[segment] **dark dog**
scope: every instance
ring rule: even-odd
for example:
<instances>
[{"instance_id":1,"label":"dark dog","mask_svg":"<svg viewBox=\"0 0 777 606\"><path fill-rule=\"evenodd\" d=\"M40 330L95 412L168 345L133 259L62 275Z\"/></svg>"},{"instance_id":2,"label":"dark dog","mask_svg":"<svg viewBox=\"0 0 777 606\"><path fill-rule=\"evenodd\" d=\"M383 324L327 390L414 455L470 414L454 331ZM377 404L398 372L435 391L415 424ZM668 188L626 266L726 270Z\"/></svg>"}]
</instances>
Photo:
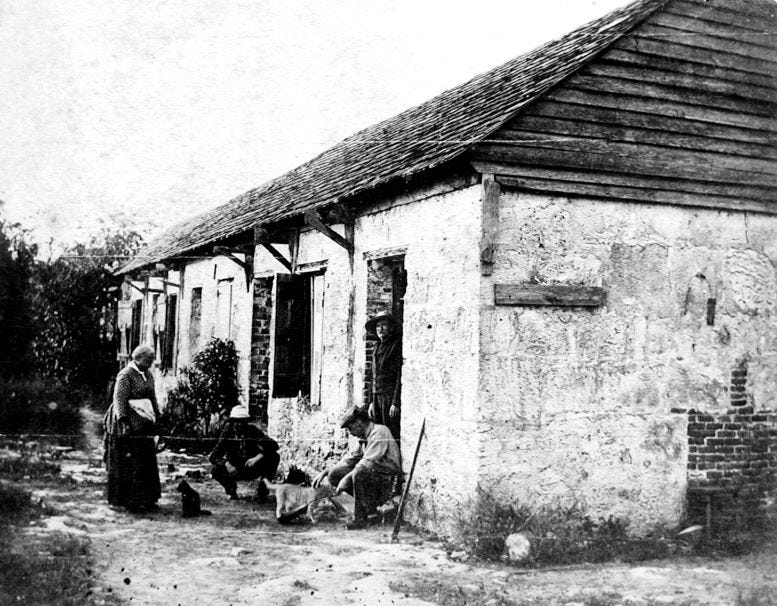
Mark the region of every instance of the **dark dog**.
<instances>
[{"instance_id":1,"label":"dark dog","mask_svg":"<svg viewBox=\"0 0 777 606\"><path fill-rule=\"evenodd\" d=\"M304 486L310 486L311 482L309 475L298 467L291 465L289 468L283 483Z\"/></svg>"},{"instance_id":2,"label":"dark dog","mask_svg":"<svg viewBox=\"0 0 777 606\"><path fill-rule=\"evenodd\" d=\"M207 510L201 508L201 501L199 493L189 485L189 483L185 480L181 480L176 490L182 494L182 517L196 517L202 515L211 515L211 511Z\"/></svg>"}]
</instances>

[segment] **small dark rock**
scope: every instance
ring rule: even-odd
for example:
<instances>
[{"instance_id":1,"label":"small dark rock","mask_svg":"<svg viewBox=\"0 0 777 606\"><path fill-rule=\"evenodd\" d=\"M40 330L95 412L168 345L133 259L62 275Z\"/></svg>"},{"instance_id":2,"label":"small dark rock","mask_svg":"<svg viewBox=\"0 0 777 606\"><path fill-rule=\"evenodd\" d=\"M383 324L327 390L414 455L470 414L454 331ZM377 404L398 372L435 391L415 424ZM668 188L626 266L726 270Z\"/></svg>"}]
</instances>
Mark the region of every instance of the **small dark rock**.
<instances>
[{"instance_id":1,"label":"small dark rock","mask_svg":"<svg viewBox=\"0 0 777 606\"><path fill-rule=\"evenodd\" d=\"M131 579L129 577L125 577L123 580L123 582L127 585L129 585L131 583Z\"/></svg>"}]
</instances>

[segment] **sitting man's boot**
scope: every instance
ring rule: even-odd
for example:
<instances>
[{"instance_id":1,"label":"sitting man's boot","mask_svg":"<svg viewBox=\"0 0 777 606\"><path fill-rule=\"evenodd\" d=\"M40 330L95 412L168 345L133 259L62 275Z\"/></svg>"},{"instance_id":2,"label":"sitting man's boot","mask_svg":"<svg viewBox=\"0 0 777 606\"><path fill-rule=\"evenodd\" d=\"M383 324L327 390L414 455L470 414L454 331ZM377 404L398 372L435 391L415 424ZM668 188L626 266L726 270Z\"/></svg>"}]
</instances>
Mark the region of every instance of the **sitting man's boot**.
<instances>
[{"instance_id":1,"label":"sitting man's boot","mask_svg":"<svg viewBox=\"0 0 777 606\"><path fill-rule=\"evenodd\" d=\"M255 501L261 504L267 502L269 495L269 490L265 484L264 478L260 478L256 490L255 495Z\"/></svg>"},{"instance_id":2,"label":"sitting man's boot","mask_svg":"<svg viewBox=\"0 0 777 606\"><path fill-rule=\"evenodd\" d=\"M357 530L366 528L369 524L367 519L361 518L356 518L348 522L347 522L345 526L346 530Z\"/></svg>"}]
</instances>

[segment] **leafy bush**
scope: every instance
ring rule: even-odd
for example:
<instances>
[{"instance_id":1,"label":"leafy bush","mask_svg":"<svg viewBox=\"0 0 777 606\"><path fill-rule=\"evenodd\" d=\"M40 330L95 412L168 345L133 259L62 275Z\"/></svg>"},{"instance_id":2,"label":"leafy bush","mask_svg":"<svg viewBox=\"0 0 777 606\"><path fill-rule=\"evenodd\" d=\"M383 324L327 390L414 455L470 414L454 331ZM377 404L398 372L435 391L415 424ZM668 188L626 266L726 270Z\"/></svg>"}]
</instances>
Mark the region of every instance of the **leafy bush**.
<instances>
[{"instance_id":1,"label":"leafy bush","mask_svg":"<svg viewBox=\"0 0 777 606\"><path fill-rule=\"evenodd\" d=\"M183 438L180 443L185 443L185 439L214 439L220 431L220 419L230 412L232 407L239 405L240 390L237 376L238 354L233 341L214 338L193 359L191 366L184 368L180 373L177 385L169 392L167 406L160 420L162 432L173 437L168 440L168 446L176 447L176 438Z\"/></svg>"},{"instance_id":2,"label":"leafy bush","mask_svg":"<svg viewBox=\"0 0 777 606\"><path fill-rule=\"evenodd\" d=\"M611 517L595 520L584 514L578 505L532 508L523 504L506 503L481 489L474 502L461 510L455 522L456 530L455 544L477 557L494 560L504 558L506 538L512 533L525 532L531 543L531 553L523 565L531 566L597 562L612 560L637 561L668 556L680 550L681 542L667 538L667 533L660 528L649 536L640 538L630 537L627 532L628 522Z\"/></svg>"},{"instance_id":3,"label":"leafy bush","mask_svg":"<svg viewBox=\"0 0 777 606\"><path fill-rule=\"evenodd\" d=\"M57 380L39 377L25 380L14 379L8 380L0 378L0 425L3 429L3 433L18 434L44 434L57 436L60 443L75 446L80 439L81 419L79 411L79 403Z\"/></svg>"}]
</instances>

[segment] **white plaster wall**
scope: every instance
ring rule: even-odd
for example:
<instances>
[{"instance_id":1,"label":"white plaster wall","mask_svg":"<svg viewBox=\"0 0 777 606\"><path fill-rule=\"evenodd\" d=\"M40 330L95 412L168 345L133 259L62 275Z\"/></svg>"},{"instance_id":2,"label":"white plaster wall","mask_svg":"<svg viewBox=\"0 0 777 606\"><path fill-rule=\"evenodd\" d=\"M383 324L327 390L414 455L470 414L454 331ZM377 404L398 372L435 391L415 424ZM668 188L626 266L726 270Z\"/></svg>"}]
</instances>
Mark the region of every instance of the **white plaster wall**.
<instances>
[{"instance_id":1,"label":"white plaster wall","mask_svg":"<svg viewBox=\"0 0 777 606\"><path fill-rule=\"evenodd\" d=\"M241 403L247 406L250 365L252 316L253 306L253 283L247 289L244 269L227 257L218 256L213 258L205 258L187 263L181 273L181 286L179 299L176 373L169 373L162 381L165 390L169 390L176 384L178 371L190 364L193 358L215 334L217 317L217 287L220 280L232 278L231 337L235 344L239 356L238 377L241 390ZM191 314L192 288L202 288L202 304L200 337L197 351L190 351L189 338ZM255 256L254 274L274 271L280 266L265 250L257 249Z\"/></svg>"},{"instance_id":2,"label":"white plaster wall","mask_svg":"<svg viewBox=\"0 0 777 606\"><path fill-rule=\"evenodd\" d=\"M417 522L428 524L443 523L467 486L474 490L478 463L470 453L474 447L477 392L479 291L478 242L480 234L479 186L452 191L450 186L445 185L396 200L398 205L356 219L353 267L345 250L315 230L301 233L298 264L327 261L321 407L304 407L292 399L271 399L269 415L269 432L291 446L290 460L314 473L341 456L346 433L338 428L337 421L351 403L360 403L364 378L367 266L364 253L405 247L405 268L408 274L404 308L402 408L402 448L405 470L409 470L422 420L426 418L426 438L421 448L408 515ZM342 225L334 228L343 235ZM349 341L349 323L353 332ZM353 291L353 313L350 317Z\"/></svg>"},{"instance_id":3,"label":"white plaster wall","mask_svg":"<svg viewBox=\"0 0 777 606\"><path fill-rule=\"evenodd\" d=\"M484 484L522 502L578 501L594 516L614 514L631 520L634 531L677 521L682 512L687 462L686 417L670 409L723 410L727 408L730 373L736 360L746 355L750 361L748 393L757 407L774 407L777 372L777 334L774 309L777 293L774 264L777 260L777 218L719 211L557 198L503 192L500 201L500 225L493 278L484 279L481 366L482 425L480 437ZM604 286L607 302L601 309L493 306L493 284L522 282ZM710 295L718 298L715 326L706 326L706 300Z\"/></svg>"},{"instance_id":4,"label":"white plaster wall","mask_svg":"<svg viewBox=\"0 0 777 606\"><path fill-rule=\"evenodd\" d=\"M345 444L345 432L339 429L338 419L348 407L351 381L350 365L351 353L348 348L349 302L352 285L349 255L346 250L314 229L301 232L297 260L302 272L306 271L306 264L326 262L323 308L322 360L320 377L311 377L311 381L321 381L320 404L294 398L270 398L268 416L268 431L282 446L283 466L293 463L313 474L326 466L325 461L338 457ZM275 319L273 314L270 351L274 353ZM273 361L271 352L270 373L270 394L273 389ZM334 226L335 230L343 235L343 226Z\"/></svg>"},{"instance_id":5,"label":"white plaster wall","mask_svg":"<svg viewBox=\"0 0 777 606\"><path fill-rule=\"evenodd\" d=\"M425 438L422 444L412 486L410 518L418 523L441 530L445 528L461 500L473 490L477 481L478 463L472 453L477 449L477 405L479 290L480 186L472 186L362 217L357 222L356 340L357 344L355 375L358 394L364 377L367 268L363 253L406 246L407 288L404 301L402 393L402 450L405 470L409 471L422 421L426 419Z\"/></svg>"}]
</instances>

